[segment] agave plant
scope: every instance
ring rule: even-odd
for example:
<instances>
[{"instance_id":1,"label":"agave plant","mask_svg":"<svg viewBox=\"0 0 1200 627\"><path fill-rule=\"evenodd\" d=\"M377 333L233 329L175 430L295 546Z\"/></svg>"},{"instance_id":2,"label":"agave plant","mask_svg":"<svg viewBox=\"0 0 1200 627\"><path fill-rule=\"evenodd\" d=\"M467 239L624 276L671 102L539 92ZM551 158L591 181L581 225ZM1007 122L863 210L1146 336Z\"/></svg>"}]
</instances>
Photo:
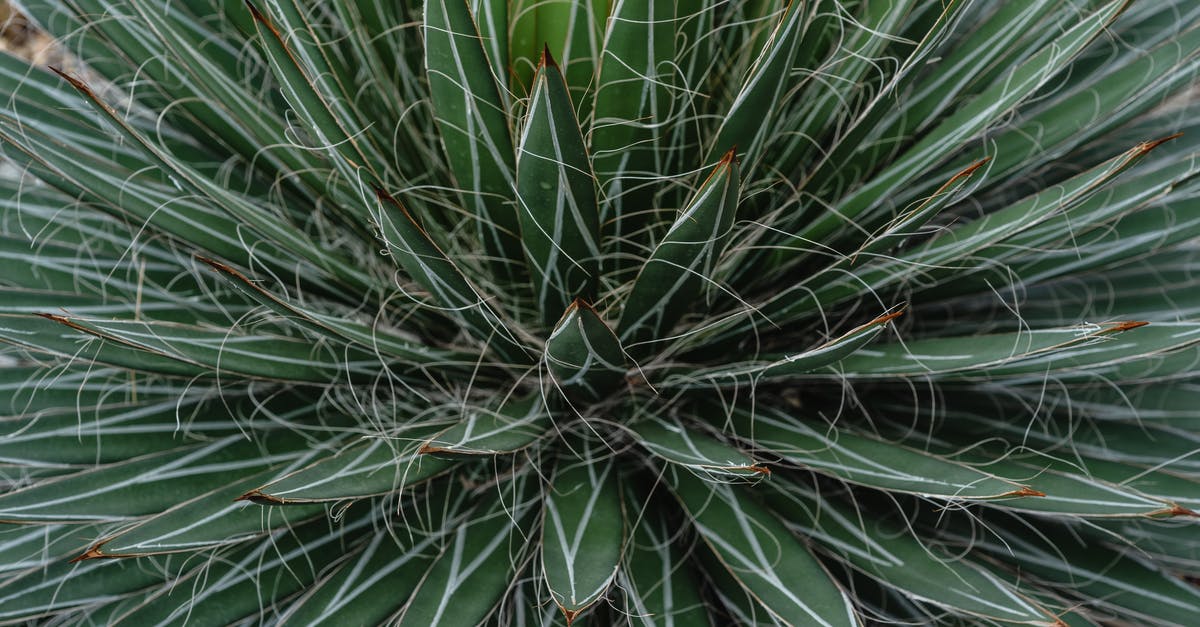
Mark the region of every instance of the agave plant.
<instances>
[{"instance_id":1,"label":"agave plant","mask_svg":"<svg viewBox=\"0 0 1200 627\"><path fill-rule=\"evenodd\" d=\"M15 57L0 57L0 140L12 175L0 180L0 470L0 621L105 624L664 624L1194 624L1200 608L1200 479L1200 249L1199 135L1200 108L1187 98L1200 75L1200 5L1191 0L874 1L430 0L426 3L270 0L22 0L19 7L60 42L69 67L36 68Z\"/></svg>"}]
</instances>

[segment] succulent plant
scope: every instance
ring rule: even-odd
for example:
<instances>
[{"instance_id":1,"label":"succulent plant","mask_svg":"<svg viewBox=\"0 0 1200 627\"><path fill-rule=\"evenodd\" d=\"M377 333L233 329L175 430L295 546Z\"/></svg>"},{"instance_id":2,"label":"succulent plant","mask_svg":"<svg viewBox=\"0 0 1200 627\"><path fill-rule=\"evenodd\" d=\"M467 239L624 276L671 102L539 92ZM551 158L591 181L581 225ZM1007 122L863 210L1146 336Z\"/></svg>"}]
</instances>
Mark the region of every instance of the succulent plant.
<instances>
[{"instance_id":1,"label":"succulent plant","mask_svg":"<svg viewBox=\"0 0 1200 627\"><path fill-rule=\"evenodd\" d=\"M1200 410L1200 189L1195 88L1200 70L1200 5L1191 0L863 1L430 0L426 3L270 0L22 0L19 8L60 42L65 67L43 68L0 54L0 143L9 168L0 189L0 621L69 624L525 625L1194 624L1200 608Z\"/></svg>"}]
</instances>

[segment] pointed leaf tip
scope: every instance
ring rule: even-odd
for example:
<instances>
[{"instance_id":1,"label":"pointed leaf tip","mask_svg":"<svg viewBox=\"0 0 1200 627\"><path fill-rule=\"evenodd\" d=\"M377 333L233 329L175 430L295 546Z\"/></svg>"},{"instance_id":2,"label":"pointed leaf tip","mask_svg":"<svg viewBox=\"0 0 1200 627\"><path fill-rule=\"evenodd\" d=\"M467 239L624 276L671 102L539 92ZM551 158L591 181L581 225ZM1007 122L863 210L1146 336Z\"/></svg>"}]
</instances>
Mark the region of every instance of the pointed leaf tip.
<instances>
[{"instance_id":1,"label":"pointed leaf tip","mask_svg":"<svg viewBox=\"0 0 1200 627\"><path fill-rule=\"evenodd\" d=\"M1153 150L1163 144L1181 137L1185 134L1181 132L1155 140L1144 142L1138 145L1139 152L1143 155Z\"/></svg>"},{"instance_id":2,"label":"pointed leaf tip","mask_svg":"<svg viewBox=\"0 0 1200 627\"><path fill-rule=\"evenodd\" d=\"M117 557L101 553L100 549L104 542L100 542L90 547L83 553L71 559L68 563L73 564L94 559L109 559Z\"/></svg>"},{"instance_id":3,"label":"pointed leaf tip","mask_svg":"<svg viewBox=\"0 0 1200 627\"><path fill-rule=\"evenodd\" d=\"M1172 504L1172 507L1152 512L1148 515L1151 517L1161 517L1165 518L1170 517L1187 517L1200 518L1200 513L1177 504Z\"/></svg>"},{"instance_id":4,"label":"pointed leaf tip","mask_svg":"<svg viewBox=\"0 0 1200 627\"><path fill-rule=\"evenodd\" d=\"M1148 321L1123 321L1114 323L1109 327L1098 332L1098 334L1107 334L1118 333L1146 326L1150 324Z\"/></svg>"},{"instance_id":5,"label":"pointed leaf tip","mask_svg":"<svg viewBox=\"0 0 1200 627\"><path fill-rule=\"evenodd\" d=\"M280 499L266 494L258 489L254 489L234 499L234 502L246 501L261 505L282 505L287 503L284 499Z\"/></svg>"},{"instance_id":6,"label":"pointed leaf tip","mask_svg":"<svg viewBox=\"0 0 1200 627\"><path fill-rule=\"evenodd\" d=\"M274 28L266 17L255 5L251 0L244 0L244 4L250 12L253 19L263 24L272 30L274 30Z\"/></svg>"},{"instance_id":7,"label":"pointed leaf tip","mask_svg":"<svg viewBox=\"0 0 1200 627\"><path fill-rule=\"evenodd\" d=\"M867 323L865 326L872 326L886 323L904 315L905 311L903 309L883 315Z\"/></svg>"},{"instance_id":8,"label":"pointed leaf tip","mask_svg":"<svg viewBox=\"0 0 1200 627\"><path fill-rule=\"evenodd\" d=\"M979 169L991 161L992 157L988 156L977 161L953 176L942 189L944 189L959 180L972 175Z\"/></svg>"},{"instance_id":9,"label":"pointed leaf tip","mask_svg":"<svg viewBox=\"0 0 1200 627\"><path fill-rule=\"evenodd\" d=\"M544 43L540 64L543 67L558 67L558 65L551 53L549 48L548 43Z\"/></svg>"}]
</instances>

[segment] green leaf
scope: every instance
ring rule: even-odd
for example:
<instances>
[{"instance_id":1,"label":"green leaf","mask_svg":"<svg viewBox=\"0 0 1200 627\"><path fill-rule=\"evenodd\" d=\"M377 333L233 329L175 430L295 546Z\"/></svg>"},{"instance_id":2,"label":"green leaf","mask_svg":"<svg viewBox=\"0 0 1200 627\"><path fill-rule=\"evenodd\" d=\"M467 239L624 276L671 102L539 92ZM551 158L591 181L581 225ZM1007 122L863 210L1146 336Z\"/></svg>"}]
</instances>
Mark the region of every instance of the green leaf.
<instances>
[{"instance_id":1,"label":"green leaf","mask_svg":"<svg viewBox=\"0 0 1200 627\"><path fill-rule=\"evenodd\" d=\"M801 50L806 45L814 48L813 33L807 32L814 14L821 9L800 0L789 0L783 13L776 24L748 75L738 90L730 108L724 115L715 137L708 146L706 162L711 163L718 155L739 147L749 171L755 170L766 143L775 134L774 122L789 85L788 75L792 69Z\"/></svg>"},{"instance_id":2,"label":"green leaf","mask_svg":"<svg viewBox=\"0 0 1200 627\"><path fill-rule=\"evenodd\" d=\"M1173 32L1171 28L1152 28L1147 31L1167 38L1161 43L1130 44L1140 29L1129 29L1092 53L1104 55L1095 72L1082 67L1071 74L1082 78L1055 88L1047 97L1011 123L976 152L980 154L985 150L996 157L990 169L995 177L1006 178L1022 170L1041 166L1044 162L1086 145L1162 103L1185 84L1193 82L1200 48L1200 29L1195 28L1195 14L1186 15L1176 12L1181 8L1158 3L1153 7L1143 8L1161 11L1166 22L1184 27L1184 32ZM1029 134L1032 129L1038 129L1035 137Z\"/></svg>"},{"instance_id":3,"label":"green leaf","mask_svg":"<svg viewBox=\"0 0 1200 627\"><path fill-rule=\"evenodd\" d=\"M531 360L530 355L497 311L492 308L456 265L433 241L428 234L402 204L381 188L376 188L376 194L378 199L377 212L372 218L380 225L380 235L393 258L417 282L432 293L436 301L453 312L474 335L477 341L484 342L506 361L516 364L527 363Z\"/></svg>"},{"instance_id":4,"label":"green leaf","mask_svg":"<svg viewBox=\"0 0 1200 627\"><path fill-rule=\"evenodd\" d=\"M213 329L192 325L151 321L123 320L108 320L51 314L41 314L45 318L81 332L141 352L191 365L210 375L241 375L258 378L320 383L377 376L378 358L365 351L343 348L340 356L334 347L282 336L236 334L232 329ZM159 363L159 359L151 359L147 364ZM139 363L135 362L127 365L138 368ZM154 366L147 366L147 370L154 371Z\"/></svg>"},{"instance_id":5,"label":"green leaf","mask_svg":"<svg viewBox=\"0 0 1200 627\"><path fill-rule=\"evenodd\" d=\"M874 340L887 326L890 321L900 316L902 312L898 311L879 317L840 336L808 350L791 355L767 356L767 363L755 363L696 370L688 373L679 372L680 368L666 369L666 378L659 385L663 387L687 387L710 388L715 385L722 386L736 386L746 382L775 378L783 379L819 370L830 366L853 354Z\"/></svg>"},{"instance_id":6,"label":"green leaf","mask_svg":"<svg viewBox=\"0 0 1200 627\"><path fill-rule=\"evenodd\" d=\"M724 156L676 219L666 235L640 270L622 311L618 332L624 343L628 345L662 340L683 314L695 308L695 301L705 289L704 281L713 281L714 269L725 248L737 208L740 181L738 167L731 150Z\"/></svg>"},{"instance_id":7,"label":"green leaf","mask_svg":"<svg viewBox=\"0 0 1200 627\"><path fill-rule=\"evenodd\" d=\"M761 603L772 616L788 625L858 625L859 621L849 600L800 540L766 509L733 486L705 482L684 472L672 471L670 475L672 489L700 536L740 586Z\"/></svg>"},{"instance_id":8,"label":"green leaf","mask_svg":"<svg viewBox=\"0 0 1200 627\"><path fill-rule=\"evenodd\" d=\"M946 46L940 58L931 59L938 69L911 79L911 90L904 98L890 99L889 106L883 107L870 135L855 145L856 157L841 166L860 176L869 168L903 148L905 139L931 128L946 115L947 109L987 88L1017 61L1031 53L1051 35L1068 24L1068 20L1078 20L1084 8L1065 5L1059 0L1033 0L1019 3L1004 3L991 10L980 10L984 15L963 17L978 22L953 47Z\"/></svg>"},{"instance_id":9,"label":"green leaf","mask_svg":"<svg viewBox=\"0 0 1200 627\"><path fill-rule=\"evenodd\" d=\"M1056 186L1046 189L956 228L947 230L909 249L893 255L881 254L872 256L852 272L846 272L851 264L842 263L769 297L761 307L762 315L778 323L821 311L867 293L880 293L888 287L910 280L914 272L922 273L926 289L940 283L958 278L964 274L964 266L971 268L978 266L977 255L985 255L994 250L1009 251L1025 232L1035 231L1040 225L1064 217L1069 221L1073 211L1082 206L1112 180L1132 167L1163 141L1140 144L1125 152Z\"/></svg>"},{"instance_id":10,"label":"green leaf","mask_svg":"<svg viewBox=\"0 0 1200 627\"><path fill-rule=\"evenodd\" d=\"M1194 482L1142 467L1136 467L1106 460L1091 460L1072 451L1040 450L1035 439L1022 437L1006 447L1001 445L1001 439L1009 429L996 425L984 428L994 437L982 443L974 434L968 439L969 447L939 434L907 434L906 438L936 454L984 471L1027 483L1035 489L1039 498L989 501L990 506L1013 510L1091 517L1127 517L1196 515L1170 498L1195 490ZM1139 487L1151 488L1149 493L1140 491ZM1163 496L1155 495L1155 491L1164 492Z\"/></svg>"},{"instance_id":11,"label":"green leaf","mask_svg":"<svg viewBox=\"0 0 1200 627\"><path fill-rule=\"evenodd\" d=\"M632 623L652 627L659 625L670 627L709 624L706 608L700 594L699 584L690 573L689 563L684 556L691 551L683 551L676 543L677 530L672 527L665 512L646 503L644 507L630 490L625 490L625 508L627 512L642 512L636 519L631 538L620 568L619 581L627 600L627 610Z\"/></svg>"},{"instance_id":12,"label":"green leaf","mask_svg":"<svg viewBox=\"0 0 1200 627\"><path fill-rule=\"evenodd\" d=\"M247 441L240 435L227 436L209 443L186 446L87 470L60 478L48 480L0 496L0 519L36 522L89 521L121 520L160 512L192 496L212 490L246 475L297 457L296 447L301 443L300 439L277 432L271 440L275 453L265 454L261 444Z\"/></svg>"},{"instance_id":13,"label":"green leaf","mask_svg":"<svg viewBox=\"0 0 1200 627\"><path fill-rule=\"evenodd\" d=\"M251 415L252 403L241 397L230 394L219 400L208 398L180 398L134 403L108 402L90 407L82 403L77 406L41 411L26 406L19 415L0 420L0 462L32 467L59 468L78 468L121 461L241 434L238 422L243 416ZM312 416L309 408L286 410L279 407L277 416L284 419L304 419ZM109 385L129 383L127 379Z\"/></svg>"},{"instance_id":14,"label":"green leaf","mask_svg":"<svg viewBox=\"0 0 1200 627\"><path fill-rule=\"evenodd\" d=\"M505 264L522 259L518 219L511 203L514 187L515 154L509 128L506 103L501 96L485 46L488 42L482 39L471 9L464 0L436 0L426 3L424 12L425 56L431 98L448 160L469 208L473 211L481 240L489 254Z\"/></svg>"},{"instance_id":15,"label":"green leaf","mask_svg":"<svg viewBox=\"0 0 1200 627\"><path fill-rule=\"evenodd\" d=\"M374 166L381 161L374 156L360 134L356 111L339 102L341 94L330 74L332 70L326 63L302 13L288 2L267 2L273 15L269 17L252 2L247 0L246 4L254 20L255 27L265 55L287 102L303 123L315 146L335 157L331 162L350 181L355 181L353 174L360 172L378 181L383 178ZM274 23L273 17L282 21L283 31Z\"/></svg>"},{"instance_id":16,"label":"green leaf","mask_svg":"<svg viewBox=\"0 0 1200 627\"><path fill-rule=\"evenodd\" d=\"M707 588L719 605L714 613L717 620L725 619L734 624L752 627L790 627L790 623L783 621L766 609L753 593L744 588L711 550L694 551L694 557L709 584Z\"/></svg>"},{"instance_id":17,"label":"green leaf","mask_svg":"<svg viewBox=\"0 0 1200 627\"><path fill-rule=\"evenodd\" d=\"M511 18L509 2L505 0L471 0L472 13L483 44L486 56L492 67L492 72L502 93L507 89L510 69L509 30Z\"/></svg>"},{"instance_id":18,"label":"green leaf","mask_svg":"<svg viewBox=\"0 0 1200 627\"><path fill-rule=\"evenodd\" d=\"M533 491L538 480L527 473L510 482L502 483L500 488L486 488L474 496L485 500L476 509L456 523L447 523L448 538L441 553L433 563L401 612L397 623L403 626L473 625L481 623L492 613L512 584L520 565L524 560L530 531L527 527L539 501Z\"/></svg>"},{"instance_id":19,"label":"green leaf","mask_svg":"<svg viewBox=\"0 0 1200 627\"><path fill-rule=\"evenodd\" d=\"M83 564L69 564L61 560L55 563L30 570L6 580L4 588L0 593L0 620L11 623L44 621L46 616L56 613L73 611L94 614L100 606L129 597L138 592L163 583L164 573L147 569L133 562L94 562Z\"/></svg>"},{"instance_id":20,"label":"green leaf","mask_svg":"<svg viewBox=\"0 0 1200 627\"><path fill-rule=\"evenodd\" d=\"M292 527L326 513L323 505L288 507L264 507L239 501L238 497L279 473L274 468L228 484L153 516L130 529L97 541L82 555L81 559L146 556L177 552L190 552L228 544L234 544L265 535L277 529ZM305 464L314 455L310 454L288 463L292 468Z\"/></svg>"},{"instance_id":21,"label":"green leaf","mask_svg":"<svg viewBox=\"0 0 1200 627\"><path fill-rule=\"evenodd\" d=\"M672 73L676 50L676 7L674 3L645 0L618 0L611 5L596 77L595 103L589 140L595 172L602 190L601 223L606 238L613 237L619 245L626 238L633 239L652 219L640 208L653 194L653 188L643 178L666 172L669 152L660 140L667 134L657 126L668 123L668 113L675 103L668 88L676 82Z\"/></svg>"},{"instance_id":22,"label":"green leaf","mask_svg":"<svg viewBox=\"0 0 1200 627\"><path fill-rule=\"evenodd\" d=\"M544 436L551 427L551 420L540 393L518 400L509 400L497 410L473 407L461 421L434 436L422 445L419 453L452 458L463 456L489 456L516 452L531 445Z\"/></svg>"},{"instance_id":23,"label":"green leaf","mask_svg":"<svg viewBox=\"0 0 1200 627\"><path fill-rule=\"evenodd\" d=\"M79 416L87 416L89 412L100 412L112 408L155 402L189 404L205 394L187 394L174 380L155 378L97 365L76 368L65 363L51 366L11 365L0 368L0 417L19 419L14 425L42 417L69 415L75 418L77 426ZM10 431L5 433L11 438L14 434Z\"/></svg>"},{"instance_id":24,"label":"green leaf","mask_svg":"<svg viewBox=\"0 0 1200 627\"><path fill-rule=\"evenodd\" d=\"M850 222L862 223L879 202L906 182L919 175L928 165L974 137L1044 86L1119 15L1128 7L1128 0L1113 0L1072 26L1051 42L953 113L865 185L840 202L835 210L824 214L800 232L799 237L807 241L823 241Z\"/></svg>"},{"instance_id":25,"label":"green leaf","mask_svg":"<svg viewBox=\"0 0 1200 627\"><path fill-rule=\"evenodd\" d=\"M1011 333L951 338L932 338L862 350L844 359L829 370L841 376L856 378L940 376L946 375L987 377L1005 375L1044 373L1049 368L1070 367L1077 370L1082 366L1107 363L1110 358L1125 352L1139 352L1126 341L1112 341L1110 336L1144 326L1143 322L1114 322L1059 329L1041 329ZM1163 333L1156 333L1146 348L1148 352L1156 350L1164 343L1169 347L1200 340L1200 335L1187 324L1182 329L1167 327Z\"/></svg>"},{"instance_id":26,"label":"green leaf","mask_svg":"<svg viewBox=\"0 0 1200 627\"><path fill-rule=\"evenodd\" d=\"M336 524L320 519L293 528L279 530L263 541L223 553L211 561L184 560L188 572L169 580L169 585L160 584L146 600L126 609L110 624L131 626L188 623L222 625L262 621L264 611L271 615L287 599L313 585L325 567L358 552L362 537L373 532L372 524L379 522L369 507L352 508ZM117 560L116 563L136 563L132 560ZM155 573L160 580L166 579L161 573Z\"/></svg>"},{"instance_id":27,"label":"green leaf","mask_svg":"<svg viewBox=\"0 0 1200 627\"><path fill-rule=\"evenodd\" d=\"M594 79L596 63L600 56L605 20L609 15L610 3L604 0L518 0L510 9L512 24L512 67L520 85L528 86L542 51L549 51L561 60L565 81L571 93L572 99L580 105L579 117L586 120L591 102L585 95Z\"/></svg>"},{"instance_id":28,"label":"green leaf","mask_svg":"<svg viewBox=\"0 0 1200 627\"><path fill-rule=\"evenodd\" d=\"M1108 432L1115 421L1129 423L1115 442L1104 439L1094 440L1088 437L1092 430L1083 429L1071 434L1071 438L1082 437L1089 444L1134 455L1140 450L1155 456L1175 458L1190 450L1200 449L1200 441L1195 434L1200 433L1200 417L1194 411L1200 389L1195 382L1184 381L1155 382L1123 386L1119 389L1108 386L1077 386L1057 392L1032 388L1028 386L1014 386L1005 390L1020 402L1045 400L1047 408L1063 414L1070 412L1104 422L1103 432Z\"/></svg>"},{"instance_id":29,"label":"green leaf","mask_svg":"<svg viewBox=\"0 0 1200 627\"><path fill-rule=\"evenodd\" d=\"M351 627L368 627L385 623L415 591L423 575L433 561L439 536L433 535L421 538L407 546L397 546L394 538L386 532L376 531L360 552L343 561L335 571L317 581L289 605L280 622L295 625L335 625Z\"/></svg>"},{"instance_id":30,"label":"green leaf","mask_svg":"<svg viewBox=\"0 0 1200 627\"><path fill-rule=\"evenodd\" d=\"M6 578L24 572L42 569L49 564L64 564L84 546L103 532L104 524L58 524L40 525L0 523L0 573Z\"/></svg>"},{"instance_id":31,"label":"green leaf","mask_svg":"<svg viewBox=\"0 0 1200 627\"><path fill-rule=\"evenodd\" d=\"M983 469L1026 481L1043 493L1041 498L1006 501L994 504L1008 509L1045 513L1092 517L1197 516L1194 512L1181 508L1179 504L1141 493L1133 487L1102 478L1100 464L1096 464L1097 475L1093 475L1069 462L1059 462L1041 455L1012 456L997 461L985 460L978 456L964 456L964 459L975 462ZM1126 472L1117 474L1125 479L1143 473L1144 469L1127 468Z\"/></svg>"},{"instance_id":32,"label":"green leaf","mask_svg":"<svg viewBox=\"0 0 1200 627\"><path fill-rule=\"evenodd\" d=\"M585 301L577 298L568 308L546 341L545 358L548 369L554 375L558 388L569 397L579 397L589 399L599 399L613 391L623 380L627 369L625 354L620 341L595 310Z\"/></svg>"},{"instance_id":33,"label":"green leaf","mask_svg":"<svg viewBox=\"0 0 1200 627\"><path fill-rule=\"evenodd\" d=\"M604 595L616 576L624 547L625 528L620 489L617 484L616 465L611 457L599 460L590 455L607 455L607 451L591 450L584 452L590 456L582 460L562 459L551 483L551 491L546 499L541 543L543 573L551 596L570 622Z\"/></svg>"},{"instance_id":34,"label":"green leaf","mask_svg":"<svg viewBox=\"0 0 1200 627\"><path fill-rule=\"evenodd\" d=\"M161 355L114 342L101 341L93 336L85 335L50 318L38 316L0 314L0 341L13 344L41 353L47 353L83 363L107 364L170 376L193 377L206 375L206 370L198 366Z\"/></svg>"},{"instance_id":35,"label":"green leaf","mask_svg":"<svg viewBox=\"0 0 1200 627\"><path fill-rule=\"evenodd\" d=\"M477 356L429 347L423 344L419 338L406 334L402 330L383 328L379 325L362 323L343 315L332 315L314 311L270 292L234 268L215 260L201 257L198 259L207 264L238 291L281 317L321 338L353 342L362 347L404 360L406 364L428 368L452 367L459 369L474 371L478 370Z\"/></svg>"},{"instance_id":36,"label":"green leaf","mask_svg":"<svg viewBox=\"0 0 1200 627\"><path fill-rule=\"evenodd\" d=\"M913 203L913 208L898 215L886 225L871 235L848 260L849 264L841 262L837 265L851 265L860 256L875 256L902 245L905 240L917 233L946 208L963 199L972 190L964 191L973 174L990 162L988 158L984 158L958 172L932 194L918 203Z\"/></svg>"},{"instance_id":37,"label":"green leaf","mask_svg":"<svg viewBox=\"0 0 1200 627\"><path fill-rule=\"evenodd\" d=\"M925 539L915 536L911 528L890 520L880 520L861 510L852 510L837 501L795 486L771 483L771 502L792 531L813 541L821 551L849 564L878 582L929 604L986 619L1019 624L1051 625L1055 620L1054 614L1019 592L1010 584L976 563L928 545Z\"/></svg>"},{"instance_id":38,"label":"green leaf","mask_svg":"<svg viewBox=\"0 0 1200 627\"><path fill-rule=\"evenodd\" d=\"M987 499L1038 496L1038 492L1016 482L937 455L854 433L842 428L823 426L819 429L776 410L762 408L754 414L744 410L734 410L729 417L738 436L767 452L780 456L784 461L853 483L886 490L946 499ZM710 423L721 424L724 420L724 410L713 408L722 418L706 417Z\"/></svg>"},{"instance_id":39,"label":"green leaf","mask_svg":"<svg viewBox=\"0 0 1200 627\"><path fill-rule=\"evenodd\" d=\"M835 128L844 122L846 109L853 109L857 102L872 96L872 89L879 78L878 63L894 60L889 45L898 37L903 37L902 28L912 17L916 0L886 0L882 2L863 3L855 9L853 29L838 24L831 28L839 38L820 67L819 76L806 77L803 90L788 98L789 104L796 103L796 113L779 120L779 126L797 130L784 139L789 144L775 163L781 172L793 172L801 162L808 166L822 145L820 138L832 136L841 129ZM817 65L801 58L793 71L808 72ZM890 99L893 107L902 106L906 99ZM824 33L814 32L814 37Z\"/></svg>"},{"instance_id":40,"label":"green leaf","mask_svg":"<svg viewBox=\"0 0 1200 627\"><path fill-rule=\"evenodd\" d=\"M126 140L143 149L147 158L172 176L172 181L198 195L217 203L231 218L248 226L272 241L280 247L368 293L372 282L364 277L359 269L349 262L332 254L293 225L273 215L251 200L219 184L217 180L207 176L191 164L159 146L144 132L128 123L125 117L107 103L85 81L61 72L61 77L72 85ZM124 195L118 192L110 197L120 197ZM229 232L238 232L236 227Z\"/></svg>"},{"instance_id":41,"label":"green leaf","mask_svg":"<svg viewBox=\"0 0 1200 627\"><path fill-rule=\"evenodd\" d=\"M420 455L417 451L419 444L429 434L427 429L420 428L403 432L395 439L375 437L341 450L302 469L284 476L243 494L240 498L268 505L341 501L391 493L429 479L454 466L453 462Z\"/></svg>"},{"instance_id":42,"label":"green leaf","mask_svg":"<svg viewBox=\"0 0 1200 627\"><path fill-rule=\"evenodd\" d=\"M1135 549L1139 553L1150 557L1170 567L1185 571L1195 570L1200 563L1200 539L1195 532L1195 522L1191 520L1174 520L1166 522L1158 519L1122 519L1110 521L1099 521L1097 525L1116 534L1109 544L1119 550Z\"/></svg>"},{"instance_id":43,"label":"green leaf","mask_svg":"<svg viewBox=\"0 0 1200 627\"><path fill-rule=\"evenodd\" d=\"M694 428L689 428L676 419L661 417L647 417L629 426L634 439L651 454L713 480L735 477L761 477L770 474L770 470L742 451Z\"/></svg>"},{"instance_id":44,"label":"green leaf","mask_svg":"<svg viewBox=\"0 0 1200 627\"><path fill-rule=\"evenodd\" d=\"M599 219L594 178L581 133L561 71L548 52L543 53L521 137L517 160L516 188L522 240L532 276L537 305L545 325L552 325L575 298L591 298L598 272Z\"/></svg>"},{"instance_id":45,"label":"green leaf","mask_svg":"<svg viewBox=\"0 0 1200 627\"><path fill-rule=\"evenodd\" d=\"M1076 404L1074 390L1070 390L1070 407L1056 408L1052 405L1060 400L1047 395L1044 410L1055 414L1055 419L1029 423L1017 421L999 421L983 412L942 411L947 426L943 431L947 437L959 442L981 432L989 432L1007 442L1009 446L1020 446L1086 465L1091 460L1140 466L1148 477L1147 468L1166 469L1184 474L1200 471L1200 434L1189 430L1165 427L1130 411L1134 407L1122 406L1121 417L1130 422L1119 422L1111 420L1068 420L1073 416L1097 417L1085 404ZM1019 412L1020 403L997 403L995 411L1002 415ZM1181 401L1194 400L1190 388L1181 385L1177 391ZM1125 478L1114 481L1125 484Z\"/></svg>"},{"instance_id":46,"label":"green leaf","mask_svg":"<svg viewBox=\"0 0 1200 627\"><path fill-rule=\"evenodd\" d=\"M1009 524L1001 526L989 521L987 533L965 538L973 549L989 553L1001 561L1019 565L1022 576L1078 600L1082 609L1115 609L1125 616L1137 617L1153 624L1187 625L1192 622L1200 608L1200 595L1195 586L1170 573L1144 564L1141 560L1101 546L1093 534L1040 525L1037 534L1030 534L1024 525L1015 531Z\"/></svg>"}]
</instances>

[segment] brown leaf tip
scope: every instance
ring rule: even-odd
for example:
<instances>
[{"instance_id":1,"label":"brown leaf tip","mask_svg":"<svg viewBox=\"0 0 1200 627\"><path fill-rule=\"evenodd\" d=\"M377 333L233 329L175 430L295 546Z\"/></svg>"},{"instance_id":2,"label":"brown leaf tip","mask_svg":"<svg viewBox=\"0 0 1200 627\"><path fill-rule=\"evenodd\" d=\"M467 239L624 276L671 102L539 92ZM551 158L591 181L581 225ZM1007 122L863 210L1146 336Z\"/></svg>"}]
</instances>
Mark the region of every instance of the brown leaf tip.
<instances>
[{"instance_id":1,"label":"brown leaf tip","mask_svg":"<svg viewBox=\"0 0 1200 627\"><path fill-rule=\"evenodd\" d=\"M431 439L431 441L424 443L418 451L418 454L426 455L429 454L445 453L452 452L452 450L434 445L434 443Z\"/></svg>"},{"instance_id":2,"label":"brown leaf tip","mask_svg":"<svg viewBox=\"0 0 1200 627\"><path fill-rule=\"evenodd\" d=\"M953 176L948 183L953 183L962 178L971 176L973 174L979 169L991 161L992 157L984 157Z\"/></svg>"},{"instance_id":3,"label":"brown leaf tip","mask_svg":"<svg viewBox=\"0 0 1200 627\"><path fill-rule=\"evenodd\" d=\"M377 198L381 201L389 202L394 203L396 202L393 196L380 186L372 184L372 188Z\"/></svg>"},{"instance_id":4,"label":"brown leaf tip","mask_svg":"<svg viewBox=\"0 0 1200 627\"><path fill-rule=\"evenodd\" d=\"M540 65L544 67L553 67L558 68L558 65L552 55L548 46L545 42L540 61Z\"/></svg>"},{"instance_id":5,"label":"brown leaf tip","mask_svg":"<svg viewBox=\"0 0 1200 627\"><path fill-rule=\"evenodd\" d=\"M266 494L257 489L248 492L234 499L234 502L243 501L247 501L261 505L281 505L286 504L285 500Z\"/></svg>"},{"instance_id":6,"label":"brown leaf tip","mask_svg":"<svg viewBox=\"0 0 1200 627\"><path fill-rule=\"evenodd\" d=\"M103 554L100 550L101 546L105 543L101 542L102 543L95 544L82 554L68 561L73 564L92 559L110 559L117 556Z\"/></svg>"},{"instance_id":7,"label":"brown leaf tip","mask_svg":"<svg viewBox=\"0 0 1200 627\"><path fill-rule=\"evenodd\" d=\"M1125 321L1114 323L1109 327L1099 332L1100 334L1117 333L1149 325L1149 321Z\"/></svg>"},{"instance_id":8,"label":"brown leaf tip","mask_svg":"<svg viewBox=\"0 0 1200 627\"><path fill-rule=\"evenodd\" d=\"M869 326L883 324L900 317L904 314L904 310L901 309L878 317L866 324Z\"/></svg>"},{"instance_id":9,"label":"brown leaf tip","mask_svg":"<svg viewBox=\"0 0 1200 627\"><path fill-rule=\"evenodd\" d=\"M1175 517L1179 516L1194 517L1200 517L1200 514L1195 511L1173 503L1171 508L1157 511L1151 513L1151 516L1158 517Z\"/></svg>"},{"instance_id":10,"label":"brown leaf tip","mask_svg":"<svg viewBox=\"0 0 1200 627\"><path fill-rule=\"evenodd\" d=\"M47 67L54 73L68 82L77 89L90 95L92 90L80 79L70 74L58 67L53 65Z\"/></svg>"},{"instance_id":11,"label":"brown leaf tip","mask_svg":"<svg viewBox=\"0 0 1200 627\"><path fill-rule=\"evenodd\" d=\"M242 273L230 266L214 259L201 255L195 255L195 259L209 266L213 269L219 272L225 273L244 280L249 281Z\"/></svg>"},{"instance_id":12,"label":"brown leaf tip","mask_svg":"<svg viewBox=\"0 0 1200 627\"><path fill-rule=\"evenodd\" d=\"M1141 143L1135 148L1140 154L1145 154L1165 143L1183 136L1183 133L1177 133L1170 136L1155 140Z\"/></svg>"},{"instance_id":13,"label":"brown leaf tip","mask_svg":"<svg viewBox=\"0 0 1200 627\"><path fill-rule=\"evenodd\" d=\"M1046 497L1045 493L1031 488L1027 486L1024 486L1020 489L1009 493L1005 496L1018 497Z\"/></svg>"}]
</instances>

